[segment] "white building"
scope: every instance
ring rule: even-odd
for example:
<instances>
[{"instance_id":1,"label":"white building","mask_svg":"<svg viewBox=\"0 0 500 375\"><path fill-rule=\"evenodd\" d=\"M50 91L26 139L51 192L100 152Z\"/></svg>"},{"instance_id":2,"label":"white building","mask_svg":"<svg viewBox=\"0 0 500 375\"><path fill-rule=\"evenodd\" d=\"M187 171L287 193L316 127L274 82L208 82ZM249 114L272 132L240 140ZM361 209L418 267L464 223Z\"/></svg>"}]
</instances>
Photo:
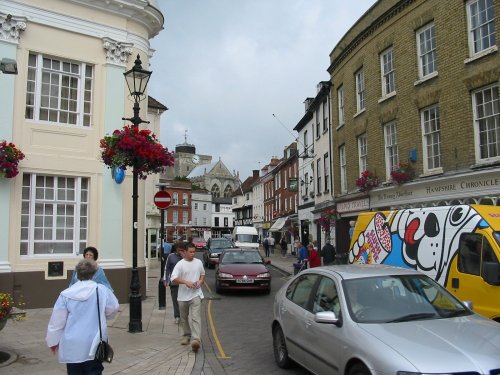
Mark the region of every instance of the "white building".
<instances>
[{"instance_id":1,"label":"white building","mask_svg":"<svg viewBox=\"0 0 500 375\"><path fill-rule=\"evenodd\" d=\"M211 237L212 215L212 195L205 190L199 190L197 191L193 191L191 196L192 208L192 220L191 231L193 238L202 238L206 240Z\"/></svg>"},{"instance_id":2,"label":"white building","mask_svg":"<svg viewBox=\"0 0 500 375\"><path fill-rule=\"evenodd\" d=\"M149 65L149 59L153 54L149 41L163 29L164 18L154 0L102 0L84 1L42 0L1 0L0 5L0 57L17 60L18 75L0 74L0 121L0 138L16 144L27 157L20 162L20 174L12 179L0 178L0 226L4 234L0 238L0 283L3 292L12 292L15 298L22 298L28 308L51 306L60 291L68 286L69 278L85 246L95 246L100 250L99 263L104 269L120 301L128 301L132 262L132 180L130 170L122 184L115 183L109 171L99 159L99 140L123 126L122 117L132 117L133 102L128 99L129 93L123 74L132 67L138 53L146 70ZM139 182L138 252L138 267L141 283L141 294L145 295L146 275L143 253L145 246L145 212L146 190L144 181ZM151 121L150 125L141 124L158 133L160 112L152 118L147 112L147 100L141 103L141 117Z\"/></svg>"}]
</instances>

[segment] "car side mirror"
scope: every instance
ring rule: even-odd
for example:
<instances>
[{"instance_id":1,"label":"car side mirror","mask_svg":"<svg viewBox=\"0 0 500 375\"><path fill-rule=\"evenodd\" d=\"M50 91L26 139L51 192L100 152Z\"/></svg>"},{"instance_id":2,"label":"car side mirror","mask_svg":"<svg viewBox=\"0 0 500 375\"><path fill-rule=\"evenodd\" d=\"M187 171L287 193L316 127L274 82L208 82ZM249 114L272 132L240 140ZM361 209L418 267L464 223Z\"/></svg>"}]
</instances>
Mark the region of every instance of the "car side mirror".
<instances>
[{"instance_id":1,"label":"car side mirror","mask_svg":"<svg viewBox=\"0 0 500 375\"><path fill-rule=\"evenodd\" d=\"M334 312L330 311L325 311L323 312L317 312L314 317L314 321L318 323L322 323L329 324L339 325L339 320Z\"/></svg>"}]
</instances>

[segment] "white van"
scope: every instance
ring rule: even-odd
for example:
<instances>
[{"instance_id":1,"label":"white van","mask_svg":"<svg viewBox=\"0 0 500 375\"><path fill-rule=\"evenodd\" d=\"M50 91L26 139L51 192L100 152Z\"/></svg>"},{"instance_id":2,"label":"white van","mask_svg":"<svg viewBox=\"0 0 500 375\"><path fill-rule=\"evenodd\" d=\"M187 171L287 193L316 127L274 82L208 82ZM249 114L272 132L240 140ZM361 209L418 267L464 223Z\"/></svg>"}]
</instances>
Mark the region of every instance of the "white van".
<instances>
[{"instance_id":1,"label":"white van","mask_svg":"<svg viewBox=\"0 0 500 375\"><path fill-rule=\"evenodd\" d=\"M232 238L234 242L237 247L246 248L252 248L257 249L259 248L258 237L258 233L256 228L248 226L237 226L233 228Z\"/></svg>"}]
</instances>

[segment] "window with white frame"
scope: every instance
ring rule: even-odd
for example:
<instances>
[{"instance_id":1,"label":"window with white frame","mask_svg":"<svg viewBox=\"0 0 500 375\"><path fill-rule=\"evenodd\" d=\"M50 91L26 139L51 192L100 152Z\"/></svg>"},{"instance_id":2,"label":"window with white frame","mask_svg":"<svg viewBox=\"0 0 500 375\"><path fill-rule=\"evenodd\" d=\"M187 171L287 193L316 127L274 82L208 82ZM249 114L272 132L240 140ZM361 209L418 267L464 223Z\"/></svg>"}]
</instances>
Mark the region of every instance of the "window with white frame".
<instances>
[{"instance_id":1,"label":"window with white frame","mask_svg":"<svg viewBox=\"0 0 500 375\"><path fill-rule=\"evenodd\" d=\"M323 132L326 132L328 129L329 110L328 107L328 100L325 100L322 105L323 121ZM328 97L329 99L329 96Z\"/></svg>"},{"instance_id":2,"label":"window with white frame","mask_svg":"<svg viewBox=\"0 0 500 375\"><path fill-rule=\"evenodd\" d=\"M195 217L194 220L194 226L198 226L198 218Z\"/></svg>"},{"instance_id":3,"label":"window with white frame","mask_svg":"<svg viewBox=\"0 0 500 375\"><path fill-rule=\"evenodd\" d=\"M308 132L309 131L305 130L303 136L303 143L305 150L303 151L307 151L308 145Z\"/></svg>"},{"instance_id":4,"label":"window with white frame","mask_svg":"<svg viewBox=\"0 0 500 375\"><path fill-rule=\"evenodd\" d=\"M305 193L303 193L307 196L308 195L309 187L309 175L310 174L306 173L304 175L304 187Z\"/></svg>"},{"instance_id":5,"label":"window with white frame","mask_svg":"<svg viewBox=\"0 0 500 375\"><path fill-rule=\"evenodd\" d=\"M343 86L340 86L337 90L338 113L338 120L339 124L337 125L341 126L344 125L345 121L344 110L344 90Z\"/></svg>"},{"instance_id":6,"label":"window with white frame","mask_svg":"<svg viewBox=\"0 0 500 375\"><path fill-rule=\"evenodd\" d=\"M433 106L426 108L421 111L421 122L423 138L423 148L424 170L429 171L441 168L441 153L440 146L441 148L440 131L440 120L439 105L433 105Z\"/></svg>"},{"instance_id":7,"label":"window with white frame","mask_svg":"<svg viewBox=\"0 0 500 375\"><path fill-rule=\"evenodd\" d=\"M468 27L470 56L473 56L483 51L496 46L496 38L495 19L494 4L494 0L472 0L467 2Z\"/></svg>"},{"instance_id":8,"label":"window with white frame","mask_svg":"<svg viewBox=\"0 0 500 375\"><path fill-rule=\"evenodd\" d=\"M322 174L321 169L322 165L322 161L319 157L316 161L316 172L317 180L316 184L317 188L317 193L319 194L321 191L322 186L321 182Z\"/></svg>"},{"instance_id":9,"label":"window with white frame","mask_svg":"<svg viewBox=\"0 0 500 375\"><path fill-rule=\"evenodd\" d=\"M207 209L207 205L205 202L203 205L203 210L206 211Z\"/></svg>"},{"instance_id":10,"label":"window with white frame","mask_svg":"<svg viewBox=\"0 0 500 375\"><path fill-rule=\"evenodd\" d=\"M82 177L73 177L27 174L23 174L21 222L20 256L31 256L57 254L77 255L82 253L87 244L88 230L89 179Z\"/></svg>"},{"instance_id":11,"label":"window with white frame","mask_svg":"<svg viewBox=\"0 0 500 375\"><path fill-rule=\"evenodd\" d=\"M437 53L436 48L435 27L434 22L425 26L417 31L417 43L418 63L419 77L424 78L437 71Z\"/></svg>"},{"instance_id":12,"label":"window with white frame","mask_svg":"<svg viewBox=\"0 0 500 375\"><path fill-rule=\"evenodd\" d=\"M205 216L203 219L203 225L206 226L207 224L207 219Z\"/></svg>"},{"instance_id":13,"label":"window with white frame","mask_svg":"<svg viewBox=\"0 0 500 375\"><path fill-rule=\"evenodd\" d=\"M315 111L316 130L316 136L315 134L316 139L320 138L321 133L321 129L320 112L320 107L318 106Z\"/></svg>"},{"instance_id":14,"label":"window with white frame","mask_svg":"<svg viewBox=\"0 0 500 375\"><path fill-rule=\"evenodd\" d=\"M178 211L176 210L174 211L173 212L173 223L176 224L178 223Z\"/></svg>"},{"instance_id":15,"label":"window with white frame","mask_svg":"<svg viewBox=\"0 0 500 375\"><path fill-rule=\"evenodd\" d=\"M346 193L347 191L347 175L346 154L346 150L345 145L343 145L339 147L339 155L340 177L340 185L341 193Z\"/></svg>"},{"instance_id":16,"label":"window with white frame","mask_svg":"<svg viewBox=\"0 0 500 375\"><path fill-rule=\"evenodd\" d=\"M500 156L500 104L499 99L498 86L494 85L478 90L473 93L473 108L476 144L476 157L478 161L485 161L498 160Z\"/></svg>"},{"instance_id":17,"label":"window with white frame","mask_svg":"<svg viewBox=\"0 0 500 375\"><path fill-rule=\"evenodd\" d=\"M182 216L182 223L184 224L188 224L188 211L183 211L182 214L183 218Z\"/></svg>"},{"instance_id":18,"label":"window with white frame","mask_svg":"<svg viewBox=\"0 0 500 375\"><path fill-rule=\"evenodd\" d=\"M323 167L324 173L324 190L325 192L329 192L330 190L330 170L329 157L328 153L325 153L324 156L323 161L324 163Z\"/></svg>"},{"instance_id":19,"label":"window with white frame","mask_svg":"<svg viewBox=\"0 0 500 375\"><path fill-rule=\"evenodd\" d=\"M174 192L172 196L172 204L174 205L178 205L178 199L179 201L178 194L179 193Z\"/></svg>"},{"instance_id":20,"label":"window with white frame","mask_svg":"<svg viewBox=\"0 0 500 375\"><path fill-rule=\"evenodd\" d=\"M384 125L385 152L386 166L386 177L388 181L390 178L390 172L394 170L399 165L398 149L397 140L396 125L396 121L392 121Z\"/></svg>"},{"instance_id":21,"label":"window with white frame","mask_svg":"<svg viewBox=\"0 0 500 375\"><path fill-rule=\"evenodd\" d=\"M358 146L358 153L359 161L358 159L359 169L359 174L361 175L368 168L367 161L367 140L366 133L360 135L357 140Z\"/></svg>"},{"instance_id":22,"label":"window with white frame","mask_svg":"<svg viewBox=\"0 0 500 375\"><path fill-rule=\"evenodd\" d=\"M394 57L393 47L391 47L386 50L380 55L380 59L382 79L382 96L384 97L396 91L395 82Z\"/></svg>"},{"instance_id":23,"label":"window with white frame","mask_svg":"<svg viewBox=\"0 0 500 375\"><path fill-rule=\"evenodd\" d=\"M355 73L356 93L356 104L357 112L360 112L365 109L365 89L364 76L364 72L363 68L362 68Z\"/></svg>"},{"instance_id":24,"label":"window with white frame","mask_svg":"<svg viewBox=\"0 0 500 375\"><path fill-rule=\"evenodd\" d=\"M90 127L92 119L93 71L93 66L85 63L59 59L39 54L29 53L28 63L25 118L40 121L44 121L58 124Z\"/></svg>"},{"instance_id":25,"label":"window with white frame","mask_svg":"<svg viewBox=\"0 0 500 375\"><path fill-rule=\"evenodd\" d=\"M182 203L184 206L188 205L188 194L184 193L183 194Z\"/></svg>"},{"instance_id":26,"label":"window with white frame","mask_svg":"<svg viewBox=\"0 0 500 375\"><path fill-rule=\"evenodd\" d=\"M198 210L198 204L196 201L194 204L194 210Z\"/></svg>"}]
</instances>

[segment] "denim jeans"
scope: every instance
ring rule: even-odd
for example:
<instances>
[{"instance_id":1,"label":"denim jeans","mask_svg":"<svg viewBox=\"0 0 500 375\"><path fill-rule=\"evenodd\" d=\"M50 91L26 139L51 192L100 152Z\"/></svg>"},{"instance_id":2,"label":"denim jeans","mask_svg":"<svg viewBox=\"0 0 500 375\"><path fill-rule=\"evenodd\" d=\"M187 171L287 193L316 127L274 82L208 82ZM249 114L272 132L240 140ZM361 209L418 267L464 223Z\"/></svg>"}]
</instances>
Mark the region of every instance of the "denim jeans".
<instances>
[{"instance_id":1,"label":"denim jeans","mask_svg":"<svg viewBox=\"0 0 500 375\"><path fill-rule=\"evenodd\" d=\"M177 300L179 285L169 285L171 296L173 306L174 314L174 318L180 318L180 314L178 301Z\"/></svg>"},{"instance_id":2,"label":"denim jeans","mask_svg":"<svg viewBox=\"0 0 500 375\"><path fill-rule=\"evenodd\" d=\"M101 375L104 368L101 362L97 360L90 360L85 362L79 363L67 363L67 371L68 375Z\"/></svg>"}]
</instances>

